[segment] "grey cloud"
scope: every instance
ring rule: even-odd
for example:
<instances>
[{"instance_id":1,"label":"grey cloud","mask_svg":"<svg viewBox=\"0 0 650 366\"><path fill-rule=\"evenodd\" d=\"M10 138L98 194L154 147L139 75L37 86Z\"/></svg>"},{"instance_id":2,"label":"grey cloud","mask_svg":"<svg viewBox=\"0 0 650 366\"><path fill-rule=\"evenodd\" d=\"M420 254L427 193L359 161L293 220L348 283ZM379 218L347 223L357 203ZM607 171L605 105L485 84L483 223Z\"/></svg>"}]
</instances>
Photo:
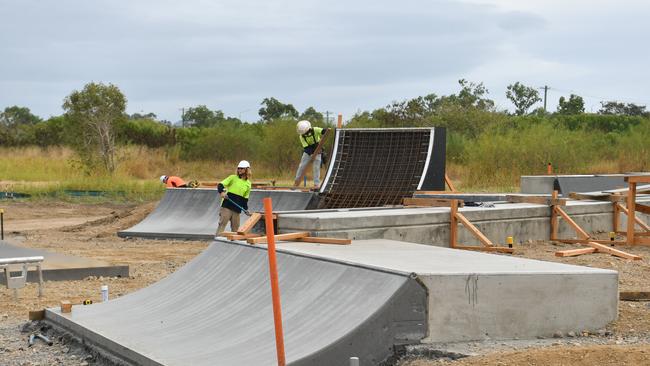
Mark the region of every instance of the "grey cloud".
<instances>
[{"instance_id":1,"label":"grey cloud","mask_svg":"<svg viewBox=\"0 0 650 366\"><path fill-rule=\"evenodd\" d=\"M251 2L234 1L95 1L65 0L54 2L24 0L0 2L0 11L5 20L0 25L0 108L14 104L26 106L41 115L59 114L62 98L90 81L110 82L119 86L127 95L130 109L151 111L166 119L177 119L179 108L203 103L236 115L242 111L257 108L262 98L272 96L295 104L352 111L384 105L390 102L379 98L403 99L431 92L442 93L446 90L456 90L455 82L445 88L435 82L459 79L471 71L500 58L502 45L511 45L519 51L541 59L606 67L606 62L593 59L600 41L588 37L592 31L613 42L619 33L608 35L594 23L577 35L580 44L573 44L576 55L570 56L571 44L566 38L571 36L555 30L543 15L521 12L504 11L496 7L448 1L413 0L391 1L360 1L274 0ZM645 59L645 51L636 51L639 59ZM618 56L606 55L602 60L616 60Z\"/></svg>"}]
</instances>

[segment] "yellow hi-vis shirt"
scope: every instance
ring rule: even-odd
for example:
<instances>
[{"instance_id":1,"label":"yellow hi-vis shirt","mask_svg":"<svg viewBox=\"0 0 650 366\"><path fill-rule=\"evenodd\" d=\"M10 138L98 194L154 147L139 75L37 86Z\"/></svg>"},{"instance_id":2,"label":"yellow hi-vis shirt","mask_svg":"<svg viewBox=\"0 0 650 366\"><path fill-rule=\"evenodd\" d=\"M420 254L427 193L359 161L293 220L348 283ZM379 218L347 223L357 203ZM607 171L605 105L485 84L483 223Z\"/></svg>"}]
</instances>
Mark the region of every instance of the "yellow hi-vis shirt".
<instances>
[{"instance_id":1,"label":"yellow hi-vis shirt","mask_svg":"<svg viewBox=\"0 0 650 366\"><path fill-rule=\"evenodd\" d=\"M322 135L323 128L316 127L312 127L313 133L306 136L306 137L302 135L299 136L303 149L304 148L311 145L317 144L320 142Z\"/></svg>"}]
</instances>

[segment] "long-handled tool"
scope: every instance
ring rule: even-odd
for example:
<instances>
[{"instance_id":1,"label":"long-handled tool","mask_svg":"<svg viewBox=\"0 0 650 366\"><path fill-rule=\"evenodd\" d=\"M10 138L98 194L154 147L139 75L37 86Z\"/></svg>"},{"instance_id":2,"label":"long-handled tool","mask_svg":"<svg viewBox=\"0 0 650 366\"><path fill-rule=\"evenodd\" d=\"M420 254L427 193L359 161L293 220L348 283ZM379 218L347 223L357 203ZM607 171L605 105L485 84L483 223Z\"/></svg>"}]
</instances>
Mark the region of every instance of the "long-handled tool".
<instances>
[{"instance_id":1,"label":"long-handled tool","mask_svg":"<svg viewBox=\"0 0 650 366\"><path fill-rule=\"evenodd\" d=\"M225 194L224 199L227 200L238 208L248 216L251 216L251 213L247 210L242 207L231 199L226 195Z\"/></svg>"}]
</instances>

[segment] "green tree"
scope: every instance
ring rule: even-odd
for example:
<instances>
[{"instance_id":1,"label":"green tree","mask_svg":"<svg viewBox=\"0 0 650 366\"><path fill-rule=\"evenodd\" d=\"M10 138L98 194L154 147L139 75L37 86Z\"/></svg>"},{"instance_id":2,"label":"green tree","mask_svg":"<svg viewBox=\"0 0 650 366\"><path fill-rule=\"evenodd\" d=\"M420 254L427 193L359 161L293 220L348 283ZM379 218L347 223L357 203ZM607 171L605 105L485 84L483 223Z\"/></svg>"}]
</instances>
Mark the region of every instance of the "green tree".
<instances>
[{"instance_id":1,"label":"green tree","mask_svg":"<svg viewBox=\"0 0 650 366\"><path fill-rule=\"evenodd\" d=\"M265 98L261 104L263 107L259 109L258 113L260 116L262 121L269 122L275 119L284 118L291 118L295 119L299 117L299 113L292 104L285 104L272 97L270 98Z\"/></svg>"},{"instance_id":2,"label":"green tree","mask_svg":"<svg viewBox=\"0 0 650 366\"><path fill-rule=\"evenodd\" d=\"M523 115L527 113L528 109L536 103L541 101L538 91L531 87L528 87L518 82L508 85L506 95L509 100L514 104L516 109L515 114L518 115Z\"/></svg>"},{"instance_id":3,"label":"green tree","mask_svg":"<svg viewBox=\"0 0 650 366\"><path fill-rule=\"evenodd\" d=\"M316 111L314 107L309 107L300 115L299 119L303 120L307 120L311 122L311 123L322 124L324 117L322 113Z\"/></svg>"},{"instance_id":4,"label":"green tree","mask_svg":"<svg viewBox=\"0 0 650 366\"><path fill-rule=\"evenodd\" d=\"M601 101L601 108L598 112L598 114L609 115L641 116L646 116L650 115L650 113L645 110L647 106L641 106L631 103L626 104L614 101Z\"/></svg>"},{"instance_id":5,"label":"green tree","mask_svg":"<svg viewBox=\"0 0 650 366\"><path fill-rule=\"evenodd\" d=\"M491 111L494 107L494 101L486 97L489 92L482 82L478 83L470 82L464 79L461 79L457 82L461 85L461 90L457 95L453 94L445 98L444 96L439 103L452 103L457 104L463 108L476 108L480 110Z\"/></svg>"},{"instance_id":6,"label":"green tree","mask_svg":"<svg viewBox=\"0 0 650 366\"><path fill-rule=\"evenodd\" d=\"M11 106L13 107L6 107L2 113L0 113L0 124L1 124L7 127L13 127L19 125L33 125L43 120L41 118L31 113L30 109L25 107Z\"/></svg>"},{"instance_id":7,"label":"green tree","mask_svg":"<svg viewBox=\"0 0 650 366\"><path fill-rule=\"evenodd\" d=\"M558 114L566 115L570 115L581 114L585 111L583 98L572 93L567 101L564 96L560 97L559 102L557 109Z\"/></svg>"},{"instance_id":8,"label":"green tree","mask_svg":"<svg viewBox=\"0 0 650 366\"><path fill-rule=\"evenodd\" d=\"M214 111L210 110L207 106L203 105L198 105L200 106L190 108L186 111L183 117L186 126L203 127L209 127L217 124L219 120L223 120L223 113L220 111Z\"/></svg>"},{"instance_id":9,"label":"green tree","mask_svg":"<svg viewBox=\"0 0 650 366\"><path fill-rule=\"evenodd\" d=\"M116 126L127 118L125 112L127 100L118 87L112 84L107 85L92 82L85 85L82 91L74 91L64 99L63 107L66 117L70 122L72 132L77 136L73 145L85 167L90 171L100 166L110 173L114 172L116 168L115 152Z\"/></svg>"},{"instance_id":10,"label":"green tree","mask_svg":"<svg viewBox=\"0 0 650 366\"><path fill-rule=\"evenodd\" d=\"M43 120L30 112L29 108L16 106L11 107L6 107L3 112L0 112L0 144L9 146L12 145L25 145L34 143L34 126Z\"/></svg>"},{"instance_id":11,"label":"green tree","mask_svg":"<svg viewBox=\"0 0 650 366\"><path fill-rule=\"evenodd\" d=\"M149 113L144 114L138 113L132 113L134 114L128 116L128 119L131 120L137 120L144 119L155 120L157 119L157 115L155 113L151 112Z\"/></svg>"},{"instance_id":12,"label":"green tree","mask_svg":"<svg viewBox=\"0 0 650 366\"><path fill-rule=\"evenodd\" d=\"M64 116L53 116L47 120L39 123L34 126L34 140L37 145L42 146L63 145L70 142L70 138L67 138L68 125L69 123Z\"/></svg>"}]
</instances>

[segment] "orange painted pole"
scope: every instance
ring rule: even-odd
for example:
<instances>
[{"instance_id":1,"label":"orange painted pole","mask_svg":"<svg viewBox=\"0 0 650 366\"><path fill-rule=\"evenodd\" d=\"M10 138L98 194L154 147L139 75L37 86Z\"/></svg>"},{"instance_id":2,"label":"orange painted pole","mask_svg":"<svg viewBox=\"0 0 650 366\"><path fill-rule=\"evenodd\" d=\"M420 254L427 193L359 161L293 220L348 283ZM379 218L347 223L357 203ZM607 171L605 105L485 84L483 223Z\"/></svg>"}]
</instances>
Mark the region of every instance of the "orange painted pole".
<instances>
[{"instance_id":1,"label":"orange painted pole","mask_svg":"<svg viewBox=\"0 0 650 366\"><path fill-rule=\"evenodd\" d=\"M342 114L338 114L337 128L340 129L342 128Z\"/></svg>"},{"instance_id":2,"label":"orange painted pole","mask_svg":"<svg viewBox=\"0 0 650 366\"><path fill-rule=\"evenodd\" d=\"M268 197L263 199L265 211L265 223L267 239L267 246L269 263L273 310L274 318L278 366L286 366L283 333L280 295L275 246L275 235L273 222L272 199Z\"/></svg>"},{"instance_id":3,"label":"orange painted pole","mask_svg":"<svg viewBox=\"0 0 650 366\"><path fill-rule=\"evenodd\" d=\"M547 165L547 174L550 175L552 174L552 164L549 162Z\"/></svg>"}]
</instances>

